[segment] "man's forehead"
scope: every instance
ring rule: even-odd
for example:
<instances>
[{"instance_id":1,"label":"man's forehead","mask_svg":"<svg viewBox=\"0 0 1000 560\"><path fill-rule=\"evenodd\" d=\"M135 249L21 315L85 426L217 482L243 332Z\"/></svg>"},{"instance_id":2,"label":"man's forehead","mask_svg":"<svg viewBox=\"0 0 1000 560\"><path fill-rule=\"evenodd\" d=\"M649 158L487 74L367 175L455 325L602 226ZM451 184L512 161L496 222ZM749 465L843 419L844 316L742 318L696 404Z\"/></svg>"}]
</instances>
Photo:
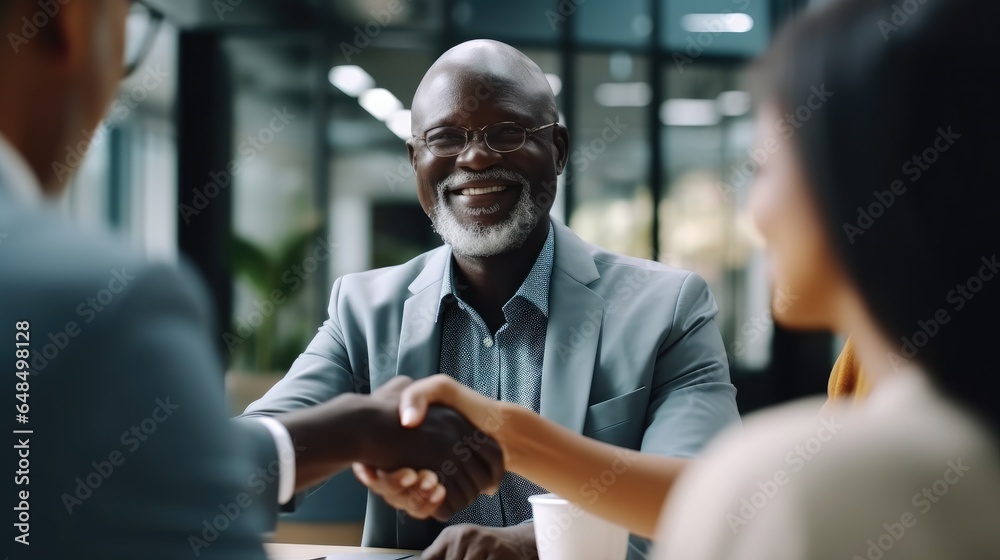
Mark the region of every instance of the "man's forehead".
<instances>
[{"instance_id":1,"label":"man's forehead","mask_svg":"<svg viewBox=\"0 0 1000 560\"><path fill-rule=\"evenodd\" d=\"M424 77L414 97L414 106L419 105L423 102L435 103L444 98L472 96L483 100L497 98L524 98L538 93L530 91L534 85L531 80L522 73L496 72L464 65L442 65L433 67Z\"/></svg>"},{"instance_id":2,"label":"man's forehead","mask_svg":"<svg viewBox=\"0 0 1000 560\"><path fill-rule=\"evenodd\" d=\"M411 108L414 130L421 130L445 124L459 124L463 126L481 126L502 120L529 123L555 116L555 103L553 93L542 71L531 59L509 45L489 40L474 40L456 46L441 56L426 73L416 91Z\"/></svg>"},{"instance_id":3,"label":"man's forehead","mask_svg":"<svg viewBox=\"0 0 1000 560\"><path fill-rule=\"evenodd\" d=\"M527 91L522 85L490 74L465 72L461 73L451 73L443 72L432 77L423 84L414 99L412 107L414 119L428 124L451 120L472 118L486 113L503 115L512 120L530 118L538 112L538 93Z\"/></svg>"},{"instance_id":4,"label":"man's forehead","mask_svg":"<svg viewBox=\"0 0 1000 560\"><path fill-rule=\"evenodd\" d=\"M496 74L466 67L436 67L428 71L416 95L419 97L423 92L431 94L452 91L477 89L492 93L512 81Z\"/></svg>"}]
</instances>

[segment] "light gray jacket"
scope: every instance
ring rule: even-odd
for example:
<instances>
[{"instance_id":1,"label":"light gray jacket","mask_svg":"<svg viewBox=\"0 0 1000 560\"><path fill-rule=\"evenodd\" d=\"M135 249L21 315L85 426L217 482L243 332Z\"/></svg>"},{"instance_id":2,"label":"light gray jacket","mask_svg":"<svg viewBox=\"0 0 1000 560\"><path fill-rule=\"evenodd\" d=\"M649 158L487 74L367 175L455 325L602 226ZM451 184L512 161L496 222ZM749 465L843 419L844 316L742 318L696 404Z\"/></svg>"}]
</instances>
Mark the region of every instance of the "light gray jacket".
<instances>
[{"instance_id":1,"label":"light gray jacket","mask_svg":"<svg viewBox=\"0 0 1000 560\"><path fill-rule=\"evenodd\" d=\"M547 329L541 387L541 415L574 431L605 442L645 452L682 457L694 456L722 427L739 420L725 349L715 321L717 307L705 281L695 274L645 260L613 254L580 239L564 225L555 222L555 256L550 286L550 313ZM438 372L442 327L436 316L445 266L452 253L446 245L398 266L343 276L333 284L328 319L285 377L262 398L248 407L246 415L270 415L319 403L345 392L370 392L398 374L421 378ZM376 497L369 497L363 543L369 546L423 548L433 541L441 526L402 517Z\"/></svg>"}]
</instances>

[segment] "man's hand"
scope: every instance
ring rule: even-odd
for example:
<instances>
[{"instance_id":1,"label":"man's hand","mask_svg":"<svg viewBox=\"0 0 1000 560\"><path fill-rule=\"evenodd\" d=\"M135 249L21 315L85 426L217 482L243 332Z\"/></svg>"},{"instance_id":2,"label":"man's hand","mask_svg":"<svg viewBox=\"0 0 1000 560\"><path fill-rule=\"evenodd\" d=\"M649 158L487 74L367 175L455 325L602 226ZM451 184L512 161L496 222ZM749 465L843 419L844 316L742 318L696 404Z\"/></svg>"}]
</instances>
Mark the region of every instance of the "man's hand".
<instances>
[{"instance_id":1,"label":"man's hand","mask_svg":"<svg viewBox=\"0 0 1000 560\"><path fill-rule=\"evenodd\" d=\"M420 556L425 560L538 560L533 523L503 528L496 528L465 524L447 527L430 546Z\"/></svg>"},{"instance_id":2,"label":"man's hand","mask_svg":"<svg viewBox=\"0 0 1000 560\"><path fill-rule=\"evenodd\" d=\"M433 516L445 521L473 501L483 491L494 491L503 475L503 454L494 440L477 433L476 428L455 411L439 406L430 406L421 425L416 429L402 427L398 411L402 391L413 382L406 377L396 377L371 396L343 395L320 405L296 411L277 417L288 429L299 452L297 459L296 488L301 489L314 485L355 461L386 472L406 467L435 471L445 489L445 497Z\"/></svg>"}]
</instances>

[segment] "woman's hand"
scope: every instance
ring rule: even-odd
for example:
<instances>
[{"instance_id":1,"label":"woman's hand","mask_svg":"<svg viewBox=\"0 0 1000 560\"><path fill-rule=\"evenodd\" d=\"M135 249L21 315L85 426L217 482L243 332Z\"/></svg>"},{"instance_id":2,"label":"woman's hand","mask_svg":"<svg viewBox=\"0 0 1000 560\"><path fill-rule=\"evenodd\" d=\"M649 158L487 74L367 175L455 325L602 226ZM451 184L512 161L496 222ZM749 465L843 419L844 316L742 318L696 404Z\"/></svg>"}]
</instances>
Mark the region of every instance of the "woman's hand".
<instances>
[{"instance_id":1,"label":"woman's hand","mask_svg":"<svg viewBox=\"0 0 1000 560\"><path fill-rule=\"evenodd\" d=\"M413 382L405 388L400 396L399 409L401 422L404 427L413 428L419 426L423 421L430 405L442 405L456 410L484 434L494 439L506 453L504 436L508 432L504 425L510 416L510 407L517 406L487 398L444 374L439 374Z\"/></svg>"}]
</instances>

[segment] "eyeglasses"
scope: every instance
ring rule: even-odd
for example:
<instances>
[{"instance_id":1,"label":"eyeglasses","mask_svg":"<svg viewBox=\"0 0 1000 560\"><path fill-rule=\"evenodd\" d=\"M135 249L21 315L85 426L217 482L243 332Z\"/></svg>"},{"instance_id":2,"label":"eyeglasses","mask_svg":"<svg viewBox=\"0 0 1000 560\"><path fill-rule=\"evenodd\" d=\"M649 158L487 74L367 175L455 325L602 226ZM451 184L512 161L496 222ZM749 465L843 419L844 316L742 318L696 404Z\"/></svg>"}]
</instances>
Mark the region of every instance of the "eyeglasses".
<instances>
[{"instance_id":1,"label":"eyeglasses","mask_svg":"<svg viewBox=\"0 0 1000 560\"><path fill-rule=\"evenodd\" d=\"M463 153L479 133L487 146L496 153L508 153L520 149L525 143L529 136L541 130L554 126L559 123L555 122L528 129L521 125L513 122L501 122L479 128L469 129L464 127L446 126L433 128L427 131L424 136L413 136L414 139L423 141L434 156L441 157L452 157Z\"/></svg>"},{"instance_id":2,"label":"eyeglasses","mask_svg":"<svg viewBox=\"0 0 1000 560\"><path fill-rule=\"evenodd\" d=\"M154 8L144 3L140 0L131 0L126 23L124 57L123 65L124 71L123 77L127 77L134 73L137 68L142 62L150 50L163 19L163 14Z\"/></svg>"}]
</instances>

